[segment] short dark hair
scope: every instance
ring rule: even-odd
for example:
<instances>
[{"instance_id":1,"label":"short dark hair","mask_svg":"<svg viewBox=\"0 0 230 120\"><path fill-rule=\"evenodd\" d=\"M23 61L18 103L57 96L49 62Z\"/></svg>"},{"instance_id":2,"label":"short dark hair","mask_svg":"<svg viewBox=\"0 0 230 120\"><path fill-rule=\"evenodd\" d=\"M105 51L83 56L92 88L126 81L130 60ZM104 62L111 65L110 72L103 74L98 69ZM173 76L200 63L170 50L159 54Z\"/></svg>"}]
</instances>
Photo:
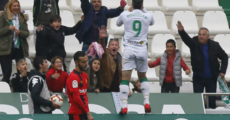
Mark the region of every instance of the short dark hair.
<instances>
[{"instance_id":1,"label":"short dark hair","mask_svg":"<svg viewBox=\"0 0 230 120\"><path fill-rule=\"evenodd\" d=\"M86 53L82 51L77 51L74 55L74 61L78 61L79 63L79 58L81 57L85 57Z\"/></svg>"},{"instance_id":2,"label":"short dark hair","mask_svg":"<svg viewBox=\"0 0 230 120\"><path fill-rule=\"evenodd\" d=\"M16 61L16 66L19 66L20 63L24 61L26 61L26 59L25 58L21 58L17 60Z\"/></svg>"},{"instance_id":3,"label":"short dark hair","mask_svg":"<svg viewBox=\"0 0 230 120\"><path fill-rule=\"evenodd\" d=\"M175 40L171 39L169 39L168 41L167 39L166 46L168 43L172 43L174 46L175 47L176 47L176 43Z\"/></svg>"},{"instance_id":4,"label":"short dark hair","mask_svg":"<svg viewBox=\"0 0 230 120\"><path fill-rule=\"evenodd\" d=\"M36 70L40 70L40 65L39 67L40 64L43 65L43 60L46 60L46 57L44 56L39 56L35 57L33 61L33 65Z\"/></svg>"},{"instance_id":5,"label":"short dark hair","mask_svg":"<svg viewBox=\"0 0 230 120\"><path fill-rule=\"evenodd\" d=\"M61 17L59 15L55 15L51 17L50 20L50 24L51 24L56 21L60 21L61 23Z\"/></svg>"},{"instance_id":6,"label":"short dark hair","mask_svg":"<svg viewBox=\"0 0 230 120\"><path fill-rule=\"evenodd\" d=\"M133 9L141 9L143 5L143 0L132 0Z\"/></svg>"}]
</instances>

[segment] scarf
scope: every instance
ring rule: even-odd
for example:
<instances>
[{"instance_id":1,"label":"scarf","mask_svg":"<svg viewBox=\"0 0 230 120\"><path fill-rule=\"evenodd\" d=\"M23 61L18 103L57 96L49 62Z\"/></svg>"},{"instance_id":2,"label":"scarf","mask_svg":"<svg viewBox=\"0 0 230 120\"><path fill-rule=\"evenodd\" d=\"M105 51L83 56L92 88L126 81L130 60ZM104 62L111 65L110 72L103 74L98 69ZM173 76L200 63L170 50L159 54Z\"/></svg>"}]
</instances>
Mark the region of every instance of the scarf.
<instances>
[{"instance_id":1,"label":"scarf","mask_svg":"<svg viewBox=\"0 0 230 120\"><path fill-rule=\"evenodd\" d=\"M224 81L219 75L218 77L219 88L222 94L223 93L229 93L230 92L228 87L226 83ZM226 109L230 109L230 107L229 96L222 95L222 100L225 104L226 105Z\"/></svg>"},{"instance_id":2,"label":"scarf","mask_svg":"<svg viewBox=\"0 0 230 120\"><path fill-rule=\"evenodd\" d=\"M20 30L20 23L18 17L18 15L16 15L12 14L13 19L11 21L10 19L10 24L15 27L19 30ZM14 32L13 33L13 44L14 48L15 48L19 49L20 47L20 39L18 35Z\"/></svg>"}]
</instances>

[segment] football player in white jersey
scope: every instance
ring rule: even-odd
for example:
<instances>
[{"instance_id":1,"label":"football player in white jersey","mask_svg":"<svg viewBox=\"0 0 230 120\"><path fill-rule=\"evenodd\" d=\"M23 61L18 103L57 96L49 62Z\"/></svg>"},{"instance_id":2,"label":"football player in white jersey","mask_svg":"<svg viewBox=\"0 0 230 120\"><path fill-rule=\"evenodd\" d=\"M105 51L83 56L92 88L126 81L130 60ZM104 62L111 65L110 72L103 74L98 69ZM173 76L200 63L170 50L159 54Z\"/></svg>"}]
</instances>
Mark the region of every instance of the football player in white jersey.
<instances>
[{"instance_id":1,"label":"football player in white jersey","mask_svg":"<svg viewBox=\"0 0 230 120\"><path fill-rule=\"evenodd\" d=\"M147 35L149 26L154 24L154 21L153 16L151 13L147 13L146 10L143 10L143 0L132 0L132 6L133 10L131 11L126 11L122 13L121 14L117 22L117 26L121 26L123 23L125 28L124 39L124 48L122 62L122 80L120 86L120 94L122 101L123 106L120 112L120 114L127 114L128 102L129 86L129 82L131 78L131 74L133 69L136 69L138 72L138 78L140 79L141 85L141 89L144 97L144 101L145 113L150 113L151 109L149 101L149 85L148 81L146 77L146 74L148 66L147 57L148 59L147 40Z\"/></svg>"}]
</instances>

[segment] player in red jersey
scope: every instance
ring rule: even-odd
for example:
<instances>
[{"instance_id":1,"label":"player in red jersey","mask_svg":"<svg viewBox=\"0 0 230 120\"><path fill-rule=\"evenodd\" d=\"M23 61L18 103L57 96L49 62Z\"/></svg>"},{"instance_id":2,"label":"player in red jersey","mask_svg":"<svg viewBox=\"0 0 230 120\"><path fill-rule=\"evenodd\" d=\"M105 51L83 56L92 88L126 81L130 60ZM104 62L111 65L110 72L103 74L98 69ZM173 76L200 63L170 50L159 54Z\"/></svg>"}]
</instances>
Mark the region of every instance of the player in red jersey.
<instances>
[{"instance_id":1,"label":"player in red jersey","mask_svg":"<svg viewBox=\"0 0 230 120\"><path fill-rule=\"evenodd\" d=\"M88 58L86 54L84 52L80 51L79 51L74 54L75 68L70 74L68 78L66 83L67 89L67 93L69 100L70 108L68 113L69 117L69 120L93 120L93 118L89 111L88 102L87 91L88 83L88 77L84 70L86 70L88 62Z\"/></svg>"}]
</instances>

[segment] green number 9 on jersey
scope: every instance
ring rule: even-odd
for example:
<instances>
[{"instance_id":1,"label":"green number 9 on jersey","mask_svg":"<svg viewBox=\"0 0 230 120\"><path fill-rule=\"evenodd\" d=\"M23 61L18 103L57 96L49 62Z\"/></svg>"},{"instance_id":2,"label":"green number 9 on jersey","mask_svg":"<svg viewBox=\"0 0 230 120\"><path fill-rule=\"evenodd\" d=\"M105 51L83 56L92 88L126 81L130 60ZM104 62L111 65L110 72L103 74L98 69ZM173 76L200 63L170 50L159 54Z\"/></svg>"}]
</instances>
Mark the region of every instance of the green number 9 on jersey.
<instances>
[{"instance_id":1,"label":"green number 9 on jersey","mask_svg":"<svg viewBox=\"0 0 230 120\"><path fill-rule=\"evenodd\" d=\"M140 21L136 20L133 22L133 30L137 32L138 33L134 36L137 37L138 37L141 31L142 25Z\"/></svg>"}]
</instances>

